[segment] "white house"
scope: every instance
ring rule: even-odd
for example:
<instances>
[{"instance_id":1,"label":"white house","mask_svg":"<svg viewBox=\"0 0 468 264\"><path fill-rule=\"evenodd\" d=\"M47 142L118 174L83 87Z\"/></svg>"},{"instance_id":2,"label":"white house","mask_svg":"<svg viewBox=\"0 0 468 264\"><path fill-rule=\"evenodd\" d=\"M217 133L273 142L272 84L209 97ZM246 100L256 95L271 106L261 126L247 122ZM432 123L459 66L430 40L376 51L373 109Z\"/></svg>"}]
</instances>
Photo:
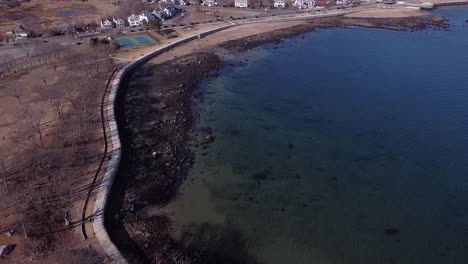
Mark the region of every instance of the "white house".
<instances>
[{"instance_id":1,"label":"white house","mask_svg":"<svg viewBox=\"0 0 468 264\"><path fill-rule=\"evenodd\" d=\"M336 3L338 5L347 5L351 3L353 1L349 0L337 0Z\"/></svg>"},{"instance_id":2,"label":"white house","mask_svg":"<svg viewBox=\"0 0 468 264\"><path fill-rule=\"evenodd\" d=\"M19 26L14 29L14 32L16 39L20 40L19 39L27 38L29 36L27 31L26 30L23 26Z\"/></svg>"},{"instance_id":3,"label":"white house","mask_svg":"<svg viewBox=\"0 0 468 264\"><path fill-rule=\"evenodd\" d=\"M125 27L125 22L122 18L118 17L113 17L113 22L117 28L120 28Z\"/></svg>"},{"instance_id":4,"label":"white house","mask_svg":"<svg viewBox=\"0 0 468 264\"><path fill-rule=\"evenodd\" d=\"M248 7L248 0L235 0L235 7L246 8Z\"/></svg>"},{"instance_id":5,"label":"white house","mask_svg":"<svg viewBox=\"0 0 468 264\"><path fill-rule=\"evenodd\" d=\"M101 19L101 28L106 29L108 29L113 28L113 24L111 20L112 19L107 18L105 19Z\"/></svg>"},{"instance_id":6,"label":"white house","mask_svg":"<svg viewBox=\"0 0 468 264\"><path fill-rule=\"evenodd\" d=\"M295 0L294 6L301 9L307 9L311 8L315 6L315 0Z\"/></svg>"},{"instance_id":7,"label":"white house","mask_svg":"<svg viewBox=\"0 0 468 264\"><path fill-rule=\"evenodd\" d=\"M157 18L153 13L147 11L143 11L145 12L141 12L143 13L139 15L139 20L140 24L144 22L148 23L149 21L154 20Z\"/></svg>"},{"instance_id":8,"label":"white house","mask_svg":"<svg viewBox=\"0 0 468 264\"><path fill-rule=\"evenodd\" d=\"M217 4L215 0L203 0L202 4L206 6L213 6L217 5Z\"/></svg>"},{"instance_id":9,"label":"white house","mask_svg":"<svg viewBox=\"0 0 468 264\"><path fill-rule=\"evenodd\" d=\"M284 0L274 0L274 7L278 8L280 7L284 8L285 6L286 1Z\"/></svg>"},{"instance_id":10,"label":"white house","mask_svg":"<svg viewBox=\"0 0 468 264\"><path fill-rule=\"evenodd\" d=\"M127 18L128 24L129 22L130 27L135 27L140 25L140 22L139 17L133 14Z\"/></svg>"}]
</instances>

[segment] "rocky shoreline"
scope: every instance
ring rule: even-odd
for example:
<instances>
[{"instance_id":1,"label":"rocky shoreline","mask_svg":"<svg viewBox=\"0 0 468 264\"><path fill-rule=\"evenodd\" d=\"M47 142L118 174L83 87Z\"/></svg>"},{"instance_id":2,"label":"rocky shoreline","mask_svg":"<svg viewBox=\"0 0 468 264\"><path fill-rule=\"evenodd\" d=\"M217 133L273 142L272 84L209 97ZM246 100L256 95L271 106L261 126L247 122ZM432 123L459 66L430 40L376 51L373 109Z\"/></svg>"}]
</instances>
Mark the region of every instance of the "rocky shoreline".
<instances>
[{"instance_id":1,"label":"rocky shoreline","mask_svg":"<svg viewBox=\"0 0 468 264\"><path fill-rule=\"evenodd\" d=\"M221 60L215 55L207 53L197 53L158 65L147 63L136 71L123 87L118 110L120 114L119 128L122 132L123 156L117 179L126 179L116 184L126 186L115 199L120 199L120 208L111 208L115 223L110 224L112 238L121 249L123 253L130 262L143 263L152 263L156 260L171 259L175 256L192 259L190 263L196 263L197 255L185 250L169 237L170 219L167 215L147 216L141 214L141 208L152 205L163 205L169 203L177 195L177 189L184 180L193 163L193 154L186 148L189 138L188 133L192 126L192 116L190 103L192 91L200 79L209 77L212 70L221 66ZM135 242L129 246L127 239Z\"/></svg>"},{"instance_id":2,"label":"rocky shoreline","mask_svg":"<svg viewBox=\"0 0 468 264\"><path fill-rule=\"evenodd\" d=\"M412 30L420 30L432 27L439 29L448 28L447 19L442 16L427 12L426 12L424 16L412 17L390 18L365 18L343 17L333 17L311 20L306 23L292 27L277 30L256 35L226 42L218 46L232 52L242 52L254 48L263 44L280 41L283 38L293 37L303 33L312 31L316 29L357 26L369 28L376 28L401 31Z\"/></svg>"},{"instance_id":3,"label":"rocky shoreline","mask_svg":"<svg viewBox=\"0 0 468 264\"><path fill-rule=\"evenodd\" d=\"M192 93L202 79L213 77L223 64L221 56L206 51L192 54L157 65L148 63L136 70L123 87L118 104L119 128L122 132L123 156L116 183L120 187L113 194L113 204L110 210L114 216L109 222L110 232L113 240L131 263L246 263L245 258L233 259L203 247L188 246L184 241L175 241L170 235L172 225L170 215L146 215L143 209L150 206L162 206L168 204L176 197L179 187L186 178L193 163L193 154L188 147L190 140L189 133L193 126L194 115L192 111ZM407 18L351 18L343 17L312 20L298 26L282 29L225 42L219 45L221 51L236 54L264 44L279 41L283 38L295 36L319 28L358 26L396 30L417 30L429 27L446 28L446 18L427 12L426 16ZM198 143L208 144L215 139L210 135L208 127L203 136L205 141Z\"/></svg>"}]
</instances>

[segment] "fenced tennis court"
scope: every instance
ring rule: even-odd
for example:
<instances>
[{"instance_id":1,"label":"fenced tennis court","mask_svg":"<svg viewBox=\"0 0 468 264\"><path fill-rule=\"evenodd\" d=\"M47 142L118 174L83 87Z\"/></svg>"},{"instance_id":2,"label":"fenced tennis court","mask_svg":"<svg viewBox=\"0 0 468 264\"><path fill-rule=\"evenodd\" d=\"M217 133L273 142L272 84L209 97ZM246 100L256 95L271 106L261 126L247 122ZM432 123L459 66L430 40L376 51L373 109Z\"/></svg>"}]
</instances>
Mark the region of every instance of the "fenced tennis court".
<instances>
[{"instance_id":1,"label":"fenced tennis court","mask_svg":"<svg viewBox=\"0 0 468 264\"><path fill-rule=\"evenodd\" d=\"M155 44L156 42L155 40L148 35L144 34L146 35L138 35L122 37L119 37L115 39L119 45L124 47L135 46L146 45L151 44Z\"/></svg>"}]
</instances>

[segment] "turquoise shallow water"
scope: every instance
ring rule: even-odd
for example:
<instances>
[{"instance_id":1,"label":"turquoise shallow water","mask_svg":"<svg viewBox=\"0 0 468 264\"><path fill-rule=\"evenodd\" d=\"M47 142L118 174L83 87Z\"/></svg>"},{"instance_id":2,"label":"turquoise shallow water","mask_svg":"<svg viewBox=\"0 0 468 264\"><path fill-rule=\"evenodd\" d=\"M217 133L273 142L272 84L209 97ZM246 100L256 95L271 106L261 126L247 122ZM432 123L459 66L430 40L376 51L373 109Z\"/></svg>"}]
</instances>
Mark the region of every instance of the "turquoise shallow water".
<instances>
[{"instance_id":1,"label":"turquoise shallow water","mask_svg":"<svg viewBox=\"0 0 468 264\"><path fill-rule=\"evenodd\" d=\"M356 28L320 30L255 49L228 63L218 78L205 82L197 93L203 95L203 102L194 99L199 117L197 131L210 126L216 139L208 148L196 147L196 163L176 202L171 206L176 224L175 236L188 244L205 247L238 263L371 263L468 263L468 22L468 7L446 7L434 11L449 18L451 25L448 31L431 29L413 32L398 32L375 29Z\"/></svg>"}]
</instances>

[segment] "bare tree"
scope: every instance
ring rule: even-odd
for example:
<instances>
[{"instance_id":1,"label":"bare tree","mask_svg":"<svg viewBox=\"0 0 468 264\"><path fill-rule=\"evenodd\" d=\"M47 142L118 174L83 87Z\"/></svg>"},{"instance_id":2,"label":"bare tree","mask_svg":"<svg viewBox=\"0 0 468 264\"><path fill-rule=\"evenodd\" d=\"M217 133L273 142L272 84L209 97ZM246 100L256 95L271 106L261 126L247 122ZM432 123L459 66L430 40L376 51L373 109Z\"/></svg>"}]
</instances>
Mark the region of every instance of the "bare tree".
<instances>
[{"instance_id":1,"label":"bare tree","mask_svg":"<svg viewBox=\"0 0 468 264\"><path fill-rule=\"evenodd\" d=\"M56 113L59 119L59 122L62 123L64 118L64 114L66 103L65 99L64 98L65 96L61 90L61 86L59 85L55 85L55 87L51 89L38 89L38 91L42 99L47 102L47 106L48 106L50 110Z\"/></svg>"},{"instance_id":2,"label":"bare tree","mask_svg":"<svg viewBox=\"0 0 468 264\"><path fill-rule=\"evenodd\" d=\"M16 212L19 218L24 237L26 238L30 237L28 235L28 231L26 227L25 216L25 211L27 210L26 205L26 197L24 197L24 193L16 192L15 197L16 200L19 201L15 206Z\"/></svg>"},{"instance_id":3,"label":"bare tree","mask_svg":"<svg viewBox=\"0 0 468 264\"><path fill-rule=\"evenodd\" d=\"M40 18L36 16L30 14L30 15L24 17L22 21L23 26L28 30L31 37L35 37L39 35L41 30L42 30L42 26L40 22Z\"/></svg>"},{"instance_id":4,"label":"bare tree","mask_svg":"<svg viewBox=\"0 0 468 264\"><path fill-rule=\"evenodd\" d=\"M19 110L17 118L18 123L19 127L19 132L25 133L27 135L31 136L31 134L37 134L41 145L43 145L43 132L45 121L45 117L46 113L42 104L40 104L34 109L29 105L23 105Z\"/></svg>"},{"instance_id":5,"label":"bare tree","mask_svg":"<svg viewBox=\"0 0 468 264\"><path fill-rule=\"evenodd\" d=\"M24 94L24 87L22 83L18 81L17 81L10 83L9 86L8 85L7 90L8 95L16 98L18 102L18 104L22 105L21 98Z\"/></svg>"},{"instance_id":6,"label":"bare tree","mask_svg":"<svg viewBox=\"0 0 468 264\"><path fill-rule=\"evenodd\" d=\"M8 194L9 192L7 180L7 176L8 160L9 160L7 155L5 152L1 152L3 153L0 153L0 173L2 176L5 189L6 193Z\"/></svg>"},{"instance_id":7,"label":"bare tree","mask_svg":"<svg viewBox=\"0 0 468 264\"><path fill-rule=\"evenodd\" d=\"M125 1L121 1L119 5L119 10L118 12L119 16L126 17L130 16L132 14L137 14L143 11L145 7L143 2L142 1L124 0Z\"/></svg>"},{"instance_id":8,"label":"bare tree","mask_svg":"<svg viewBox=\"0 0 468 264\"><path fill-rule=\"evenodd\" d=\"M103 257L97 252L91 248L72 249L68 248L59 249L57 253L50 258L48 263L55 264L62 264L65 259L68 264L99 264L104 263Z\"/></svg>"},{"instance_id":9,"label":"bare tree","mask_svg":"<svg viewBox=\"0 0 468 264\"><path fill-rule=\"evenodd\" d=\"M2 176L3 183L4 187L4 191L0 191L1 197L2 195L1 200L3 217L6 217L6 208L8 204L9 192L8 184L7 179L7 166L8 158L6 154L7 153L0 153L0 173Z\"/></svg>"},{"instance_id":10,"label":"bare tree","mask_svg":"<svg viewBox=\"0 0 468 264\"><path fill-rule=\"evenodd\" d=\"M218 0L217 3L222 6L231 7L235 6L234 5L234 0Z\"/></svg>"},{"instance_id":11,"label":"bare tree","mask_svg":"<svg viewBox=\"0 0 468 264\"><path fill-rule=\"evenodd\" d=\"M261 6L262 2L261 0L250 0L250 7L255 8L259 8Z\"/></svg>"},{"instance_id":12,"label":"bare tree","mask_svg":"<svg viewBox=\"0 0 468 264\"><path fill-rule=\"evenodd\" d=\"M8 71L8 73L11 73L12 69L12 63L13 63L15 59L14 58L11 54L4 54L0 55L0 66Z\"/></svg>"},{"instance_id":13,"label":"bare tree","mask_svg":"<svg viewBox=\"0 0 468 264\"><path fill-rule=\"evenodd\" d=\"M50 19L46 18L44 19L42 24L43 24L45 30L50 30L52 27L52 21Z\"/></svg>"},{"instance_id":14,"label":"bare tree","mask_svg":"<svg viewBox=\"0 0 468 264\"><path fill-rule=\"evenodd\" d=\"M273 7L274 5L274 1L272 0L261 0L261 5L264 7Z\"/></svg>"}]
</instances>

